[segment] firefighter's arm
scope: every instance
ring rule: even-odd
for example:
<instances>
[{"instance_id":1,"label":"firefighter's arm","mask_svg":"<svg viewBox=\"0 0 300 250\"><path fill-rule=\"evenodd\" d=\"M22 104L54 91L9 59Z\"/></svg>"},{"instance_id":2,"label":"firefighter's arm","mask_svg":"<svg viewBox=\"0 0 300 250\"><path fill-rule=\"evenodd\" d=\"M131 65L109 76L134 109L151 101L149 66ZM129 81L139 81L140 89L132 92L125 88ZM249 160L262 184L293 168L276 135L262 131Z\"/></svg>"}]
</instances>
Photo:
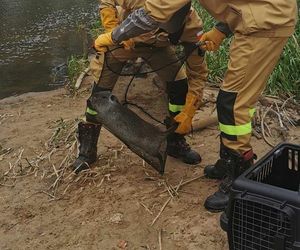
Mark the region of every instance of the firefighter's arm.
<instances>
[{"instance_id":1,"label":"firefighter's arm","mask_svg":"<svg viewBox=\"0 0 300 250\"><path fill-rule=\"evenodd\" d=\"M101 1L100 2L100 14L102 25L104 28L106 33L99 36L95 41L95 42L94 46L97 51L102 52L106 51L106 46L110 46L115 44L114 43L111 38L111 31L116 28L119 24L120 20L119 19L119 15L117 7L117 3L113 0L103 0ZM134 44L133 40L129 39L130 40L123 41L122 44L124 48L129 50L133 48L135 44Z\"/></svg>"},{"instance_id":2,"label":"firefighter's arm","mask_svg":"<svg viewBox=\"0 0 300 250\"><path fill-rule=\"evenodd\" d=\"M157 22L161 23L165 23L170 20L170 19L178 10L182 8L186 5L190 3L190 0L146 0L145 3L145 10L148 16L155 20Z\"/></svg>"},{"instance_id":3,"label":"firefighter's arm","mask_svg":"<svg viewBox=\"0 0 300 250\"><path fill-rule=\"evenodd\" d=\"M106 52L108 46L110 46L114 44L111 38L111 31L119 25L119 21L117 8L116 4L114 0L101 0L100 3L99 11L101 23L105 31L105 33L98 36L94 43L94 48L99 52Z\"/></svg>"},{"instance_id":4,"label":"firefighter's arm","mask_svg":"<svg viewBox=\"0 0 300 250\"><path fill-rule=\"evenodd\" d=\"M100 5L99 8L99 12L101 20L102 25L105 30L105 32L109 32L119 25L119 20L117 8L117 3L113 0L101 0L99 1Z\"/></svg>"},{"instance_id":5,"label":"firefighter's arm","mask_svg":"<svg viewBox=\"0 0 300 250\"><path fill-rule=\"evenodd\" d=\"M144 7L136 10L129 15L112 33L112 40L117 43L140 35L149 32L158 28L160 24L165 23L180 9L190 2L190 0L146 0Z\"/></svg>"},{"instance_id":6,"label":"firefighter's arm","mask_svg":"<svg viewBox=\"0 0 300 250\"><path fill-rule=\"evenodd\" d=\"M111 31L118 26L119 22L117 9L113 7L108 7L100 9L100 16L102 25L105 30L105 32L109 32Z\"/></svg>"},{"instance_id":7,"label":"firefighter's arm","mask_svg":"<svg viewBox=\"0 0 300 250\"><path fill-rule=\"evenodd\" d=\"M156 29L159 27L159 23L147 14L144 8L141 8L134 11L117 27L113 30L112 35L112 39L115 43L119 43L128 39L133 38Z\"/></svg>"},{"instance_id":8,"label":"firefighter's arm","mask_svg":"<svg viewBox=\"0 0 300 250\"><path fill-rule=\"evenodd\" d=\"M129 39L151 31L157 29L160 23L166 22L171 18L173 14L188 3L191 1L189 0L176 0L172 1L166 0L146 0L144 8L141 8L134 11L117 27L113 30L111 34L109 33L105 36L110 35L110 40L109 44L111 45L120 43ZM102 44L101 43L102 37L98 38L98 45ZM108 41L107 37L103 37L107 41Z\"/></svg>"}]
</instances>

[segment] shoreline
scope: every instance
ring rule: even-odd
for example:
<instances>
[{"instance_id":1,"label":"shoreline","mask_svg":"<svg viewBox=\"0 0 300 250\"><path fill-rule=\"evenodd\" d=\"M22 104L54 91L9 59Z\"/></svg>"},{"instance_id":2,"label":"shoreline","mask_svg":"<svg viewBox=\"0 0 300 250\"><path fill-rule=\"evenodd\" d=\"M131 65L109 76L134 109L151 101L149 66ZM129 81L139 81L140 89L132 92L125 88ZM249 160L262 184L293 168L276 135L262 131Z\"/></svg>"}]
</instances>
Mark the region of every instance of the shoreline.
<instances>
[{"instance_id":1,"label":"shoreline","mask_svg":"<svg viewBox=\"0 0 300 250\"><path fill-rule=\"evenodd\" d=\"M50 97L58 94L62 94L66 91L64 87L60 87L58 88L53 90L34 92L30 92L24 93L19 95L6 97L2 99L0 99L0 104L13 104L21 101L25 101L23 99L33 98L45 96L46 97Z\"/></svg>"}]
</instances>

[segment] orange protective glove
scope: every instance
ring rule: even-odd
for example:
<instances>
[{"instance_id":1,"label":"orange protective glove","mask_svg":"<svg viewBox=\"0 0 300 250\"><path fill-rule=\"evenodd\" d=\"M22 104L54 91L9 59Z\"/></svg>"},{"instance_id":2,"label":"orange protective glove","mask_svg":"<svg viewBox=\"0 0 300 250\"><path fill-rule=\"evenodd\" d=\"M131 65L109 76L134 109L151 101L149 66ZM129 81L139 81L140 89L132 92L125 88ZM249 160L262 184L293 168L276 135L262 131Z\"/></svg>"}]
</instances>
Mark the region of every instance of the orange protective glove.
<instances>
[{"instance_id":1,"label":"orange protective glove","mask_svg":"<svg viewBox=\"0 0 300 250\"><path fill-rule=\"evenodd\" d=\"M104 27L105 31L105 32L109 32L113 30L114 28L118 26L119 22L118 13L117 14L117 9L112 7L107 7L100 10L100 14L102 26Z\"/></svg>"},{"instance_id":2,"label":"orange protective glove","mask_svg":"<svg viewBox=\"0 0 300 250\"><path fill-rule=\"evenodd\" d=\"M186 102L184 108L179 114L174 117L174 120L179 124L175 132L179 134L186 134L190 132L192 128L192 120L195 114L198 107L199 100L198 97L193 94L189 93L188 93L186 97Z\"/></svg>"},{"instance_id":3,"label":"orange protective glove","mask_svg":"<svg viewBox=\"0 0 300 250\"><path fill-rule=\"evenodd\" d=\"M110 46L115 45L115 44L112 39L112 32L108 32L100 35L98 37L95 41L94 44L94 48L99 52L105 52L107 51L107 47Z\"/></svg>"},{"instance_id":4,"label":"orange protective glove","mask_svg":"<svg viewBox=\"0 0 300 250\"><path fill-rule=\"evenodd\" d=\"M133 39L129 39L129 40L124 41L121 43L123 46L125 50L130 50L134 48L135 46L135 41L134 43Z\"/></svg>"},{"instance_id":5,"label":"orange protective glove","mask_svg":"<svg viewBox=\"0 0 300 250\"><path fill-rule=\"evenodd\" d=\"M201 46L201 47L206 50L209 51L217 51L219 48L221 44L226 37L226 35L217 29L215 28L213 28L213 29L205 33L200 37L200 41L205 43L206 44Z\"/></svg>"}]
</instances>

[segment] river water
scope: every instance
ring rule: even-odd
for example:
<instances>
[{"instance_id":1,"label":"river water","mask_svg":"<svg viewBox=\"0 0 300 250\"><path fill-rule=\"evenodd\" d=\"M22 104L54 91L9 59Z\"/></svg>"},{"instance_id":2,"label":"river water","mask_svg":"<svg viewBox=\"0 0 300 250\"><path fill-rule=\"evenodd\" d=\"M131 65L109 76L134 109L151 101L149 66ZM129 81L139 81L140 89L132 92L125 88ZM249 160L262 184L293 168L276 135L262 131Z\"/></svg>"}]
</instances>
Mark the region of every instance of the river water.
<instances>
[{"instance_id":1,"label":"river water","mask_svg":"<svg viewBox=\"0 0 300 250\"><path fill-rule=\"evenodd\" d=\"M87 28L97 17L98 0L92 0L0 0L0 98L32 91L43 91L55 88L63 82L62 78L66 71L66 63L68 58L72 55L82 55L84 48L84 41L86 41L86 34L79 28L86 24Z\"/></svg>"}]
</instances>

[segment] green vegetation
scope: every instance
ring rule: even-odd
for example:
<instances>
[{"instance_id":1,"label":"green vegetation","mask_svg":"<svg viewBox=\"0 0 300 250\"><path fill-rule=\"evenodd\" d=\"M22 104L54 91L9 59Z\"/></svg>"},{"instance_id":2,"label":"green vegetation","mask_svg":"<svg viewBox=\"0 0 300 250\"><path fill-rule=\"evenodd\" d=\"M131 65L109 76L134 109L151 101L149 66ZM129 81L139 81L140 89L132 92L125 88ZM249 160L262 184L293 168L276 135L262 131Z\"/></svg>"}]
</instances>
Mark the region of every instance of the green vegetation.
<instances>
[{"instance_id":1,"label":"green vegetation","mask_svg":"<svg viewBox=\"0 0 300 250\"><path fill-rule=\"evenodd\" d=\"M88 66L89 62L87 56L88 58L88 53L87 51L90 46L90 42L88 42L89 38L95 39L99 34L103 33L103 30L102 25L100 20L99 19L95 21L94 21L88 29L85 25L78 25L78 32L80 32L83 38L83 48L84 50L82 55L80 56L71 56L68 60L67 66L68 78L67 87L71 93L74 93L75 89L74 89L76 81L80 75Z\"/></svg>"},{"instance_id":2,"label":"green vegetation","mask_svg":"<svg viewBox=\"0 0 300 250\"><path fill-rule=\"evenodd\" d=\"M74 90L74 86L76 82L77 79L81 73L82 72L85 70L88 65L88 60L83 57L75 56L71 56L69 60L68 61L68 77L69 81L68 86L70 89L70 90Z\"/></svg>"},{"instance_id":3,"label":"green vegetation","mask_svg":"<svg viewBox=\"0 0 300 250\"><path fill-rule=\"evenodd\" d=\"M295 95L297 99L300 99L300 23L298 22L294 36L290 38L284 50L277 66L270 77L266 91L267 94L278 95ZM220 84L227 68L230 39L226 39L226 40L220 50L214 53L209 53L207 56L208 66L210 70L209 81ZM204 22L204 30L207 31L211 29L215 23L214 19L204 10L199 5L198 1L193 1L194 6L203 20Z\"/></svg>"},{"instance_id":4,"label":"green vegetation","mask_svg":"<svg viewBox=\"0 0 300 250\"><path fill-rule=\"evenodd\" d=\"M88 67L89 61L88 63L87 53L83 52L83 56L71 56L68 60L67 69L68 67L68 80L67 87L73 94L76 81L81 73ZM90 36L94 39L101 33L103 32L103 28L102 28L100 20L96 20L96 21L92 23L90 28L88 30L88 35L84 32L83 32L85 37ZM87 31L85 26L78 26L78 31ZM88 45L84 44L83 46L84 48ZM85 42L86 44L87 42L87 37Z\"/></svg>"},{"instance_id":5,"label":"green vegetation","mask_svg":"<svg viewBox=\"0 0 300 250\"><path fill-rule=\"evenodd\" d=\"M273 72L269 80L268 85L268 92L272 94L283 94L288 93L291 95L295 95L297 99L300 99L300 48L299 44L300 38L300 24L298 23L295 34L290 38L285 48L277 66Z\"/></svg>"},{"instance_id":6,"label":"green vegetation","mask_svg":"<svg viewBox=\"0 0 300 250\"><path fill-rule=\"evenodd\" d=\"M97 38L98 35L99 37L99 34L103 33L104 30L102 26L101 21L99 18L97 21L96 19L96 21L92 23L91 27L90 32L89 32L93 39Z\"/></svg>"}]
</instances>

